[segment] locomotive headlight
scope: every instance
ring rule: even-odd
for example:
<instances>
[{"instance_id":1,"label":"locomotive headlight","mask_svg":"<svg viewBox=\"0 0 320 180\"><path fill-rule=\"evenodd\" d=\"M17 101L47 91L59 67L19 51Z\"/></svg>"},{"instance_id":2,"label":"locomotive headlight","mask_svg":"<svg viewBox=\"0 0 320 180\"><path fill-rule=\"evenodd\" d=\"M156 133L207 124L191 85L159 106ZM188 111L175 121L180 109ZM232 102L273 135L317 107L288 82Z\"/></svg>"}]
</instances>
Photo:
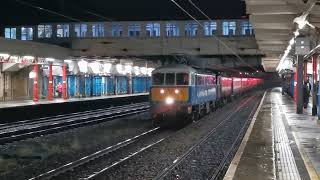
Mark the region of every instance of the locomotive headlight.
<instances>
[{"instance_id":1,"label":"locomotive headlight","mask_svg":"<svg viewBox=\"0 0 320 180\"><path fill-rule=\"evenodd\" d=\"M167 97L165 101L167 105L170 105L174 103L174 99L171 97Z\"/></svg>"},{"instance_id":2,"label":"locomotive headlight","mask_svg":"<svg viewBox=\"0 0 320 180\"><path fill-rule=\"evenodd\" d=\"M175 94L179 94L181 92L177 89L175 89Z\"/></svg>"},{"instance_id":3,"label":"locomotive headlight","mask_svg":"<svg viewBox=\"0 0 320 180\"><path fill-rule=\"evenodd\" d=\"M160 91L161 94L164 94L165 92L164 88L163 90L162 88Z\"/></svg>"}]
</instances>

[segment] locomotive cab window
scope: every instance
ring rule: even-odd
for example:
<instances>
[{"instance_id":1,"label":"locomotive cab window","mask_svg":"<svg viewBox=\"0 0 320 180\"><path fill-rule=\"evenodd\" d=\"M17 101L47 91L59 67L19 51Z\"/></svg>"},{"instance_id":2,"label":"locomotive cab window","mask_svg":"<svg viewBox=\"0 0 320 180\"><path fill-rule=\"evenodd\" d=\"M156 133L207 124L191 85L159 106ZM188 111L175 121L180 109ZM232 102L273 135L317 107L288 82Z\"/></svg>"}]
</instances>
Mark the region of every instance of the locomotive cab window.
<instances>
[{"instance_id":1,"label":"locomotive cab window","mask_svg":"<svg viewBox=\"0 0 320 180\"><path fill-rule=\"evenodd\" d=\"M165 80L166 85L175 85L175 73L166 73Z\"/></svg>"},{"instance_id":2,"label":"locomotive cab window","mask_svg":"<svg viewBox=\"0 0 320 180\"><path fill-rule=\"evenodd\" d=\"M154 74L152 78L153 84L154 85L164 85L164 74L162 73L156 73L158 74Z\"/></svg>"},{"instance_id":3,"label":"locomotive cab window","mask_svg":"<svg viewBox=\"0 0 320 180\"><path fill-rule=\"evenodd\" d=\"M189 74L185 73L177 73L176 76L176 85L189 85Z\"/></svg>"}]
</instances>

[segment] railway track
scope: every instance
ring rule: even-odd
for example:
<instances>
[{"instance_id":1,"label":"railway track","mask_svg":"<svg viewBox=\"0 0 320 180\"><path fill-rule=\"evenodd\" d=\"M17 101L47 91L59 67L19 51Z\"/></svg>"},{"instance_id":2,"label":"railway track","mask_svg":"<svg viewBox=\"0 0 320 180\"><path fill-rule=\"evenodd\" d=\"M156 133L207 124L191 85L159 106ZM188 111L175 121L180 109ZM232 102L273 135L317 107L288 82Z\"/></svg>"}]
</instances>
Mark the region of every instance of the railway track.
<instances>
[{"instance_id":1,"label":"railway track","mask_svg":"<svg viewBox=\"0 0 320 180\"><path fill-rule=\"evenodd\" d=\"M145 132L132 138L126 140L118 143L112 146L110 146L104 149L87 156L84 157L80 159L69 163L57 168L29 179L30 180L50 179L54 178L58 176L63 176L64 179L66 177L62 174L64 174L74 170L74 169L85 168L87 167L85 166L90 166L89 164L97 160L98 159L125 148L130 145L154 133L156 133L161 129L158 127ZM137 151L124 158L123 158L100 170L95 172L90 173L90 175L85 176L80 179L92 179L100 175L106 171L139 154L161 142L165 139L163 138L160 139L152 143L150 143L141 148Z\"/></svg>"},{"instance_id":2,"label":"railway track","mask_svg":"<svg viewBox=\"0 0 320 180\"><path fill-rule=\"evenodd\" d=\"M149 103L140 103L136 104L132 104L123 106L95 110L82 112L43 118L32 120L21 121L19 122L7 124L0 124L0 144L12 143L13 142L35 137L42 135L52 134L71 129L100 123L112 120L112 119L119 118L140 113L146 112L150 109Z\"/></svg>"},{"instance_id":3,"label":"railway track","mask_svg":"<svg viewBox=\"0 0 320 180\"><path fill-rule=\"evenodd\" d=\"M174 172L177 167L186 161L189 156L198 149L199 149L201 145L205 144L212 136L234 116L246 106L254 97L250 97L240 106L238 107L223 120L214 128L209 132L199 141L193 146L190 148L183 154L179 157L169 166L162 171L154 178L155 180L170 179L170 175L175 174ZM241 138L246 129L247 126L250 121L251 118L248 118L248 119L241 129L236 139L228 150L226 150L226 155L222 160L218 168L216 168L212 175L209 179L214 180L215 180L219 179L222 173L224 172L224 168L227 164L233 152L237 149L237 145L241 140ZM252 116L256 108L254 108L251 113L249 117L253 117ZM179 176L175 178L179 179Z\"/></svg>"}]
</instances>

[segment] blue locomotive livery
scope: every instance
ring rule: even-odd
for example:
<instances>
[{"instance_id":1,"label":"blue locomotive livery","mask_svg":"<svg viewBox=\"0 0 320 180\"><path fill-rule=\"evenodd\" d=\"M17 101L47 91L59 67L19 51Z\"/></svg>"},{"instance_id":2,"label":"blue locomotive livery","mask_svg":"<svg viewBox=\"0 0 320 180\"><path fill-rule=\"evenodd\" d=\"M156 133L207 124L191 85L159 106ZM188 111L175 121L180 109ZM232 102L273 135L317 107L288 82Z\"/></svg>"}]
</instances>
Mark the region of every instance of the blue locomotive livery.
<instances>
[{"instance_id":1,"label":"blue locomotive livery","mask_svg":"<svg viewBox=\"0 0 320 180\"><path fill-rule=\"evenodd\" d=\"M214 107L217 98L216 83L216 75L200 73L196 70L185 65L171 65L161 67L153 71L152 78L151 97L152 115L154 124L159 124L176 123L180 121L188 122L197 118L202 113L208 112L210 107ZM166 120L171 119L170 122Z\"/></svg>"}]
</instances>

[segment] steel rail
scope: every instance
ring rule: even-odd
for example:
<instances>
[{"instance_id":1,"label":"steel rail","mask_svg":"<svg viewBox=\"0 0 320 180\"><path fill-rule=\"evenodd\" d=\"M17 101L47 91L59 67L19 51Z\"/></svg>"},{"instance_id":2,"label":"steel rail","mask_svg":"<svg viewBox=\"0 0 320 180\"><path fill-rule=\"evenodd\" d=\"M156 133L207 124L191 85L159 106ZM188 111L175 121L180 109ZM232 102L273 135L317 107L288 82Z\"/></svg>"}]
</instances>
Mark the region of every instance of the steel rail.
<instances>
[{"instance_id":1,"label":"steel rail","mask_svg":"<svg viewBox=\"0 0 320 180\"><path fill-rule=\"evenodd\" d=\"M71 171L76 168L83 166L90 162L95 160L101 157L116 151L125 147L148 135L157 132L160 128L158 127L153 129L152 129L134 137L118 143L114 145L108 147L102 150L96 152L90 155L84 157L75 161L69 163L47 172L31 178L28 180L48 179L49 179L62 174L66 172ZM98 175L98 173L95 174Z\"/></svg>"},{"instance_id":2,"label":"steel rail","mask_svg":"<svg viewBox=\"0 0 320 180\"><path fill-rule=\"evenodd\" d=\"M209 139L217 130L229 120L230 120L232 116L233 116L238 112L246 105L248 104L250 100L252 100L254 96L252 96L244 100L243 101L241 105L237 107L237 109L231 113L214 128L208 133L199 141L193 146L187 150L184 154L176 159L170 166L166 168L153 179L157 180L164 179L167 175L186 159L194 150Z\"/></svg>"}]
</instances>

